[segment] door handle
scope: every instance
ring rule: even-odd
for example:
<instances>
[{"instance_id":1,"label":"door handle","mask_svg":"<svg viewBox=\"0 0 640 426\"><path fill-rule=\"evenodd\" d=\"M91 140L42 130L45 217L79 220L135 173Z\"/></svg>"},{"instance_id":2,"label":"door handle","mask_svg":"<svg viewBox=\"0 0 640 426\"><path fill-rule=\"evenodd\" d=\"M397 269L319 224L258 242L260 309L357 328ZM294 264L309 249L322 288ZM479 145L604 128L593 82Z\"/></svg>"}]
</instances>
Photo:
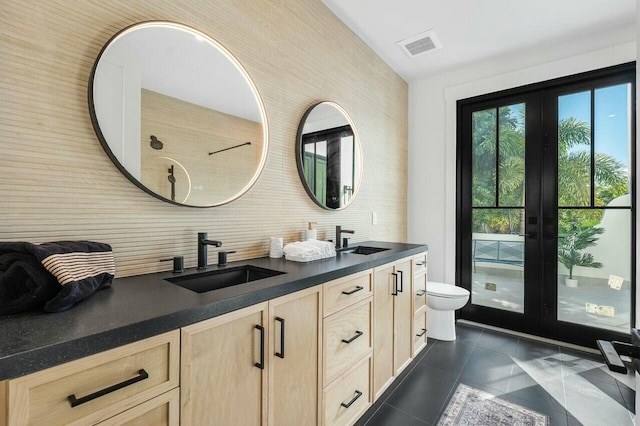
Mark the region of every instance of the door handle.
<instances>
[{"instance_id":1,"label":"door handle","mask_svg":"<svg viewBox=\"0 0 640 426\"><path fill-rule=\"evenodd\" d=\"M101 390L86 396L79 398L77 398L75 394L72 394L67 397L68 402L72 408L103 396L146 379L150 377L144 369L140 369L137 376L117 384L113 385Z\"/></svg>"},{"instance_id":2,"label":"door handle","mask_svg":"<svg viewBox=\"0 0 640 426\"><path fill-rule=\"evenodd\" d=\"M260 362L255 363L254 366L260 369L264 371L265 365L265 328L259 325L255 325L255 329L259 330L260 334Z\"/></svg>"},{"instance_id":3,"label":"door handle","mask_svg":"<svg viewBox=\"0 0 640 426\"><path fill-rule=\"evenodd\" d=\"M557 238L556 217L544 217L543 224L543 238L546 240L553 240Z\"/></svg>"},{"instance_id":4,"label":"door handle","mask_svg":"<svg viewBox=\"0 0 640 426\"><path fill-rule=\"evenodd\" d=\"M522 234L519 234L519 236L524 237L535 239L537 238L537 232L535 231L531 232Z\"/></svg>"},{"instance_id":5,"label":"door handle","mask_svg":"<svg viewBox=\"0 0 640 426\"><path fill-rule=\"evenodd\" d=\"M355 392L355 396L349 401L350 402L344 403L345 402L341 403L342 408L343 407L348 408L359 398L364 394L358 390L356 390Z\"/></svg>"},{"instance_id":6,"label":"door handle","mask_svg":"<svg viewBox=\"0 0 640 426\"><path fill-rule=\"evenodd\" d=\"M344 343L349 344L351 343L355 340L363 335L363 332L356 330L356 334L352 337L348 339L342 339L341 341Z\"/></svg>"},{"instance_id":7,"label":"door handle","mask_svg":"<svg viewBox=\"0 0 640 426\"><path fill-rule=\"evenodd\" d=\"M275 317L275 321L281 322L280 323L280 352L275 351L275 355L280 358L284 359L285 355L285 319L280 317Z\"/></svg>"},{"instance_id":8,"label":"door handle","mask_svg":"<svg viewBox=\"0 0 640 426\"><path fill-rule=\"evenodd\" d=\"M396 273L392 273L392 274L394 277L394 292L391 293L391 295L396 296L398 295L398 274Z\"/></svg>"}]
</instances>

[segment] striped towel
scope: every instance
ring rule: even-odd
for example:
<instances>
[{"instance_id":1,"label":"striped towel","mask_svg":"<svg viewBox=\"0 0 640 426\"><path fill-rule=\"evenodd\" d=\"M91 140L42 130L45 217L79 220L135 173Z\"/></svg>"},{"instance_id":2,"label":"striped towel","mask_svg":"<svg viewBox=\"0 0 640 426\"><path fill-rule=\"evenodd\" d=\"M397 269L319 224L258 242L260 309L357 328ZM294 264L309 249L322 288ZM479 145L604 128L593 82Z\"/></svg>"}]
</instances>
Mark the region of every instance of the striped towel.
<instances>
[{"instance_id":1,"label":"striped towel","mask_svg":"<svg viewBox=\"0 0 640 426\"><path fill-rule=\"evenodd\" d=\"M44 308L46 312L59 312L70 308L75 304L89 296L98 289L110 287L115 273L115 266L111 247L107 244L89 241L62 241L39 244L34 244L26 242L12 242L0 243L0 256L9 253L21 253L28 254L57 280L60 286L56 295L45 303Z\"/></svg>"}]
</instances>

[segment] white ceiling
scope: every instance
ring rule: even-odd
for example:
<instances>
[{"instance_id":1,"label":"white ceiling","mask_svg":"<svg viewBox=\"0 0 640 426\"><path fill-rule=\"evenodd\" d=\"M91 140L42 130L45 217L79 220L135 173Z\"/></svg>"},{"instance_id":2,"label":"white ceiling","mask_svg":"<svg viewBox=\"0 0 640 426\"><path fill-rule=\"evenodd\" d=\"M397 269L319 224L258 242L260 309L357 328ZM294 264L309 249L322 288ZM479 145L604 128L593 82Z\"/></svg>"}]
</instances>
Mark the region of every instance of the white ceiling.
<instances>
[{"instance_id":1,"label":"white ceiling","mask_svg":"<svg viewBox=\"0 0 640 426\"><path fill-rule=\"evenodd\" d=\"M418 0L322 0L327 6L406 81L430 74L436 74L455 67L522 50L589 37L599 32L604 36L615 28L635 24L636 0ZM410 59L395 42L434 29L443 47Z\"/></svg>"}]
</instances>

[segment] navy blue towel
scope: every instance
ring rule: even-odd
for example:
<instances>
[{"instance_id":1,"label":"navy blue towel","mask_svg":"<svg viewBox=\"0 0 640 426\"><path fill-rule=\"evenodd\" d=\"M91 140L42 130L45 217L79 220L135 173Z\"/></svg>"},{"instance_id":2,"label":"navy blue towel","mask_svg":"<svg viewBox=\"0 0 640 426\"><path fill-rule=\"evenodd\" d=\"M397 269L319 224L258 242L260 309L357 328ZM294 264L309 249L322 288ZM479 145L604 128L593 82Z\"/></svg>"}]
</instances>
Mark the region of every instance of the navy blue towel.
<instances>
[{"instance_id":1,"label":"navy blue towel","mask_svg":"<svg viewBox=\"0 0 640 426\"><path fill-rule=\"evenodd\" d=\"M30 309L43 306L46 302L54 297L61 290L56 278L47 271L42 264L29 254L16 252L5 252L0 255L0 315L19 313Z\"/></svg>"},{"instance_id":2,"label":"navy blue towel","mask_svg":"<svg viewBox=\"0 0 640 426\"><path fill-rule=\"evenodd\" d=\"M89 241L63 241L38 244L23 242L10 242L0 243L0 259L4 256L7 262L5 267L0 266L0 285L6 289L0 291L0 313L3 305L15 307L17 302L24 299L26 294L37 295L35 304L41 303L43 298L47 297L43 308L48 312L58 312L68 309L97 290L111 285L115 272L115 266L111 247L107 244ZM30 273L15 273L16 264L12 267L9 255L22 254L21 260L27 263ZM43 278L43 272L57 281L56 292L52 291L50 279ZM19 295L19 289L23 290L25 294Z\"/></svg>"}]
</instances>

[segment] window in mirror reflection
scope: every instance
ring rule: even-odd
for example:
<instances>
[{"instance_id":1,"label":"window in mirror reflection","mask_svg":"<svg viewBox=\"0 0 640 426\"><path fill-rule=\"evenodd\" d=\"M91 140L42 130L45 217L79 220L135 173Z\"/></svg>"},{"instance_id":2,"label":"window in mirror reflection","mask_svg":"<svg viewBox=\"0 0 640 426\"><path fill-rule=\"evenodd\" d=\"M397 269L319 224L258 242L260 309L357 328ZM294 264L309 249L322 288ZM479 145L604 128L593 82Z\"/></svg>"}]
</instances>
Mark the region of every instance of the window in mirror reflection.
<instances>
[{"instance_id":1,"label":"window in mirror reflection","mask_svg":"<svg viewBox=\"0 0 640 426\"><path fill-rule=\"evenodd\" d=\"M353 188L355 179L354 156L355 158L353 131L350 125L345 125L337 128L327 129L302 135L304 171L306 183L318 201L329 208L335 209L345 205L349 202L353 194Z\"/></svg>"}]
</instances>

